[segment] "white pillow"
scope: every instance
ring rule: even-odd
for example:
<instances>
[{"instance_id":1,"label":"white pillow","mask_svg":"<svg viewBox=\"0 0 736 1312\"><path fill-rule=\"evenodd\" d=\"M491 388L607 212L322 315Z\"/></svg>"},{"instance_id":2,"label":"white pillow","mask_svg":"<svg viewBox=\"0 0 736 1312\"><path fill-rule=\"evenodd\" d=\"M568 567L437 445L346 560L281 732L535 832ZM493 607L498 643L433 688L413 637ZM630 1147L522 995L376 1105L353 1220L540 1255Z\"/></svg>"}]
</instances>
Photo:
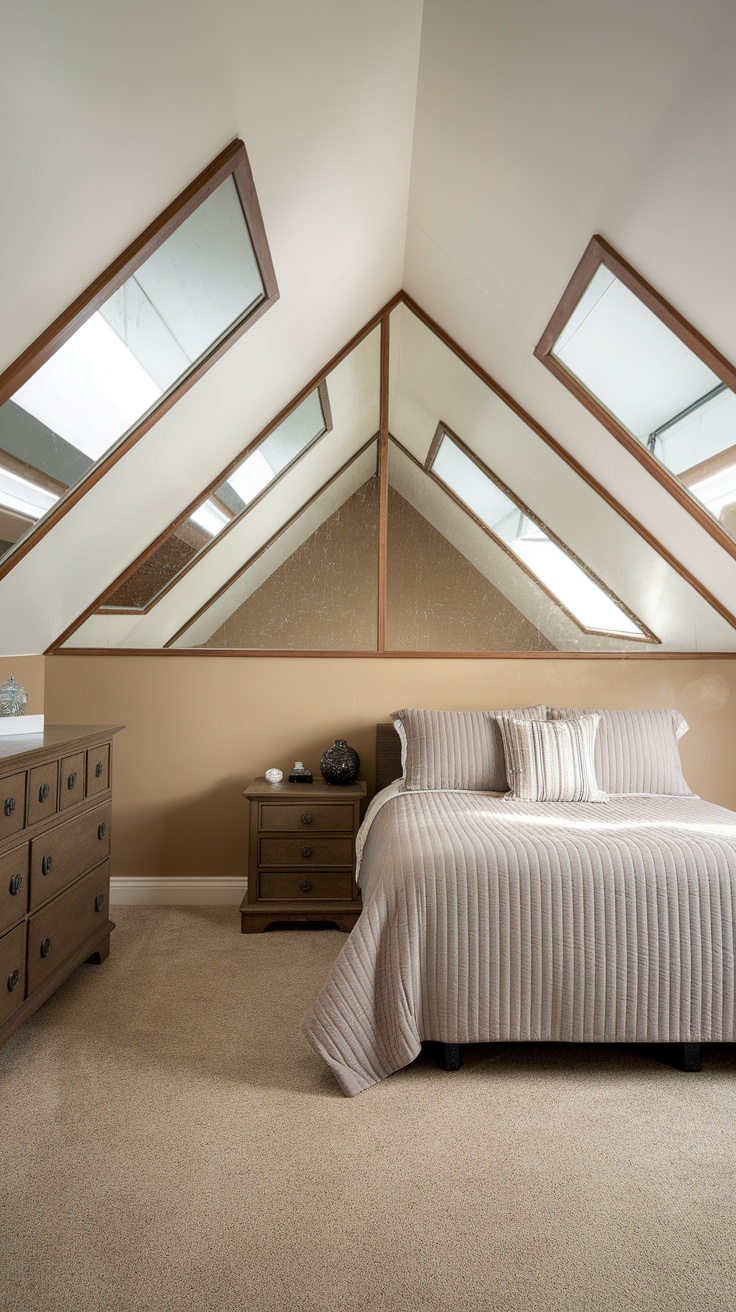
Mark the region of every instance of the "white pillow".
<instances>
[{"instance_id":1,"label":"white pillow","mask_svg":"<svg viewBox=\"0 0 736 1312\"><path fill-rule=\"evenodd\" d=\"M594 763L594 749L599 720L598 715L592 714L573 719L545 720L523 720L501 717L498 722L503 742L510 789L506 795L509 800L569 802L608 802L608 795L598 787Z\"/></svg>"}]
</instances>

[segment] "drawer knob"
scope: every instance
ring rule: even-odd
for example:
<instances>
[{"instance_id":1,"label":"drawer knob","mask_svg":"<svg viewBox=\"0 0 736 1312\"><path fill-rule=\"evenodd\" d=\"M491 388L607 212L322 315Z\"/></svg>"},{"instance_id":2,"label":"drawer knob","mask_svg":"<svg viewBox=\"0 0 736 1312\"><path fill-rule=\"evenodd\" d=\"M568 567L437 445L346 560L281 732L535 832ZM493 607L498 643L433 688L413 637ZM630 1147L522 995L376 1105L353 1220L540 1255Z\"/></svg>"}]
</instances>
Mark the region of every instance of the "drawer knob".
<instances>
[{"instance_id":1,"label":"drawer knob","mask_svg":"<svg viewBox=\"0 0 736 1312\"><path fill-rule=\"evenodd\" d=\"M304 858L308 858L312 856L313 850L310 846L302 846L301 853Z\"/></svg>"},{"instance_id":2,"label":"drawer knob","mask_svg":"<svg viewBox=\"0 0 736 1312\"><path fill-rule=\"evenodd\" d=\"M101 778L103 773L103 765L102 761L98 761L96 764L94 773L96 778Z\"/></svg>"},{"instance_id":3,"label":"drawer knob","mask_svg":"<svg viewBox=\"0 0 736 1312\"><path fill-rule=\"evenodd\" d=\"M39 803L42 803L48 798L50 790L48 783L44 783L39 787L38 797Z\"/></svg>"},{"instance_id":4,"label":"drawer knob","mask_svg":"<svg viewBox=\"0 0 736 1312\"><path fill-rule=\"evenodd\" d=\"M52 942L50 938L47 936L42 939L40 946L40 956L45 959L49 954L51 950Z\"/></svg>"},{"instance_id":5,"label":"drawer knob","mask_svg":"<svg viewBox=\"0 0 736 1312\"><path fill-rule=\"evenodd\" d=\"M107 822L101 822L98 827L98 839L101 840L106 836L107 832Z\"/></svg>"},{"instance_id":6,"label":"drawer knob","mask_svg":"<svg viewBox=\"0 0 736 1312\"><path fill-rule=\"evenodd\" d=\"M309 892L312 887L311 882L307 880L302 880L299 885L301 892Z\"/></svg>"},{"instance_id":7,"label":"drawer knob","mask_svg":"<svg viewBox=\"0 0 736 1312\"><path fill-rule=\"evenodd\" d=\"M51 855L47 855L42 859L41 866L41 873L45 876L49 874L53 864L53 858Z\"/></svg>"},{"instance_id":8,"label":"drawer knob","mask_svg":"<svg viewBox=\"0 0 736 1312\"><path fill-rule=\"evenodd\" d=\"M16 895L22 887L23 883L23 876L19 872L11 876L9 884L9 891L11 895Z\"/></svg>"},{"instance_id":9,"label":"drawer knob","mask_svg":"<svg viewBox=\"0 0 736 1312\"><path fill-rule=\"evenodd\" d=\"M16 808L16 800L13 796L5 799L4 806L4 815L7 817L11 816L14 812Z\"/></svg>"},{"instance_id":10,"label":"drawer knob","mask_svg":"<svg viewBox=\"0 0 736 1312\"><path fill-rule=\"evenodd\" d=\"M99 893L95 896L94 903L94 908L95 912L99 912L101 910L104 903L104 893Z\"/></svg>"},{"instance_id":11,"label":"drawer knob","mask_svg":"<svg viewBox=\"0 0 736 1312\"><path fill-rule=\"evenodd\" d=\"M19 969L15 968L10 973L7 980L7 988L9 992L13 992L20 982L20 973Z\"/></svg>"},{"instance_id":12,"label":"drawer knob","mask_svg":"<svg viewBox=\"0 0 736 1312\"><path fill-rule=\"evenodd\" d=\"M309 811L305 811L301 817L302 823L306 824L310 824L313 820L313 814Z\"/></svg>"},{"instance_id":13,"label":"drawer knob","mask_svg":"<svg viewBox=\"0 0 736 1312\"><path fill-rule=\"evenodd\" d=\"M77 772L71 772L67 778L67 787L69 791L73 790L75 788L77 780Z\"/></svg>"}]
</instances>

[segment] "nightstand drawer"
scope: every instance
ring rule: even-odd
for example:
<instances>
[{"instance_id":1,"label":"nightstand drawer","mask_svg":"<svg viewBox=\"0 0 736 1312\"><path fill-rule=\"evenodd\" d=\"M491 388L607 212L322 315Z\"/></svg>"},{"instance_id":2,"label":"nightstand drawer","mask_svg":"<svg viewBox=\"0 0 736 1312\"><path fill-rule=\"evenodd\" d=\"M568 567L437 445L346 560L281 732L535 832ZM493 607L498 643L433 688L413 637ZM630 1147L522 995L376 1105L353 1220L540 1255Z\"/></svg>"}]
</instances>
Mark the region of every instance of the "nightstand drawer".
<instances>
[{"instance_id":1,"label":"nightstand drawer","mask_svg":"<svg viewBox=\"0 0 736 1312\"><path fill-rule=\"evenodd\" d=\"M315 871L304 872L282 871L259 872L259 899L291 901L322 899L351 901L353 894L353 872Z\"/></svg>"},{"instance_id":2,"label":"nightstand drawer","mask_svg":"<svg viewBox=\"0 0 736 1312\"><path fill-rule=\"evenodd\" d=\"M304 831L343 832L352 833L353 827L354 808L352 804L332 804L303 802L295 804L277 804L261 803L259 809L259 829L263 831Z\"/></svg>"},{"instance_id":3,"label":"nightstand drawer","mask_svg":"<svg viewBox=\"0 0 736 1312\"><path fill-rule=\"evenodd\" d=\"M335 866L352 867L353 857L353 838L327 838L311 835L297 838L260 838L259 866L277 866L316 867Z\"/></svg>"}]
</instances>

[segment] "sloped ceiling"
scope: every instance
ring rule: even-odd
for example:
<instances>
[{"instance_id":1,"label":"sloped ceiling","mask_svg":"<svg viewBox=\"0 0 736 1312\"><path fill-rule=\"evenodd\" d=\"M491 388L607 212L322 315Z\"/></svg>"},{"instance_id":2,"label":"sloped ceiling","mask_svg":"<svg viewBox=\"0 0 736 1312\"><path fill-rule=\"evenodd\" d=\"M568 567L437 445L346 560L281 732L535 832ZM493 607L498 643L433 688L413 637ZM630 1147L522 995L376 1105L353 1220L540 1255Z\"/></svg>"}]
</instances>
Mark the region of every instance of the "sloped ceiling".
<instances>
[{"instance_id":1,"label":"sloped ceiling","mask_svg":"<svg viewBox=\"0 0 736 1312\"><path fill-rule=\"evenodd\" d=\"M402 285L731 610L736 610L736 564L533 358L533 350L591 234L600 231L729 358L736 359L735 265L729 245L736 209L736 181L732 168L736 91L730 65L736 34L736 10L724 0L624 0L614 7L577 0L401 0L303 0L128 3L39 3L6 7L0 84L3 266L0 366L5 367L233 137L240 135L248 148L282 298L138 443L0 583L0 649L7 654L41 652L274 416L346 341Z\"/></svg>"}]
</instances>

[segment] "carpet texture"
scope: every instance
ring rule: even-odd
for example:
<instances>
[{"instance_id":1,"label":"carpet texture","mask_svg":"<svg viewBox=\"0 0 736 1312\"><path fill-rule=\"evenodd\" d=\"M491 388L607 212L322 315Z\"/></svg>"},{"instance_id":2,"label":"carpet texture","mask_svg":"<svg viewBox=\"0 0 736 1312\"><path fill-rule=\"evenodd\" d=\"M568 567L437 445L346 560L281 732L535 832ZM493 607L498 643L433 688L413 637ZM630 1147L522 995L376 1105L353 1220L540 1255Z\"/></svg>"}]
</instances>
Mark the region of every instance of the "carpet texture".
<instances>
[{"instance_id":1,"label":"carpet texture","mask_svg":"<svg viewBox=\"0 0 736 1312\"><path fill-rule=\"evenodd\" d=\"M356 1099L346 1099L301 1034L300 1025L344 940L339 932L301 929L241 937L233 908L118 908L110 958L102 967L83 966L0 1051L4 1126L0 1162L3 1237L0 1254L0 1307L33 1312L148 1312L335 1312L467 1309L473 1312L736 1309L736 1047L704 1048L702 1074L684 1075L644 1048L503 1045L463 1049L463 1070L444 1074L426 1057Z\"/></svg>"}]
</instances>

